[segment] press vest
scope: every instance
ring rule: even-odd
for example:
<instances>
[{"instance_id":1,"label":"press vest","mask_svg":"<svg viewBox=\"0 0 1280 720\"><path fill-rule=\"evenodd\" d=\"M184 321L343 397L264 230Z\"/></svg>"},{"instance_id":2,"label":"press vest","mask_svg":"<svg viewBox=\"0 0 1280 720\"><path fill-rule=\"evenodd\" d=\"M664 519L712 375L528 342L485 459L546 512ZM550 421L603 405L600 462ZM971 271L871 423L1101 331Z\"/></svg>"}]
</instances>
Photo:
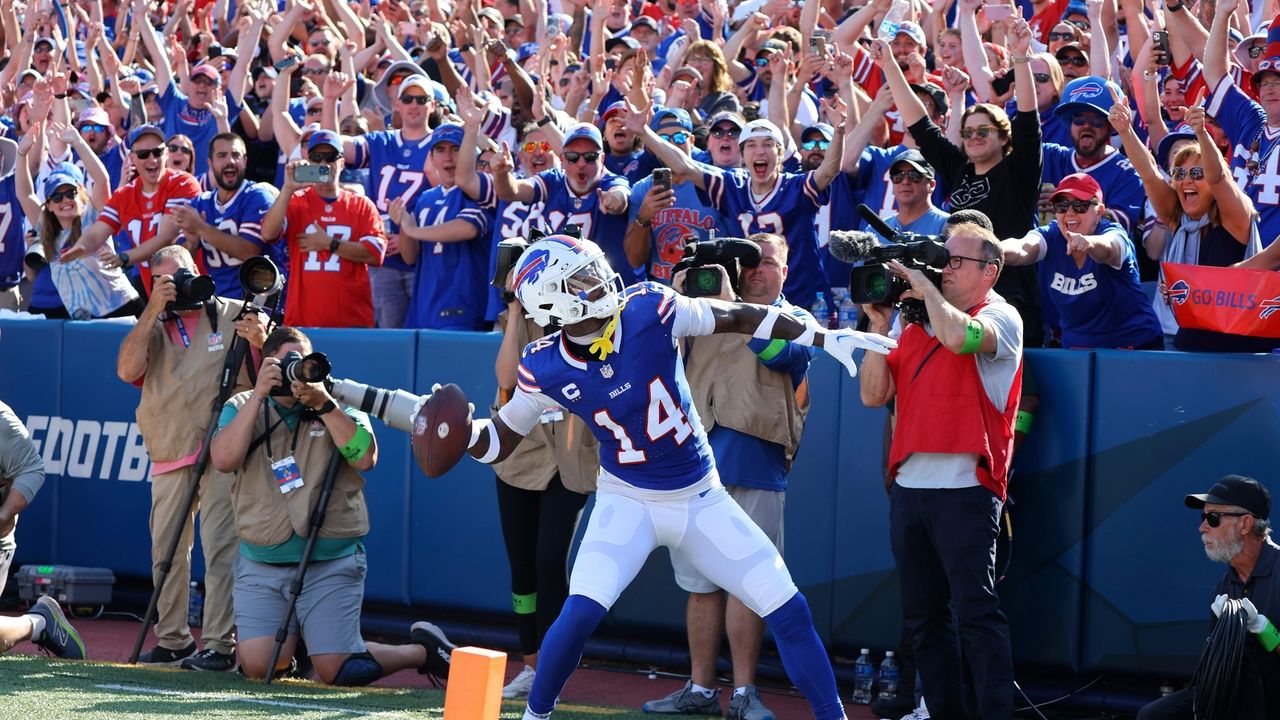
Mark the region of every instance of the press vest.
<instances>
[{"instance_id":1,"label":"press vest","mask_svg":"<svg viewBox=\"0 0 1280 720\"><path fill-rule=\"evenodd\" d=\"M960 454L974 453L979 456L977 475L979 482L1003 500L1006 494L1007 476L1013 445L1013 425L1021 392L1023 366L1020 360L1002 413L988 398L978 371L978 360L975 354L957 354L944 347L919 324L911 324L904 329L897 348L890 356L890 369L895 385L898 418L890 450L890 476L895 477L903 462L915 452ZM968 312L972 318L988 303L983 302Z\"/></svg>"},{"instance_id":2,"label":"press vest","mask_svg":"<svg viewBox=\"0 0 1280 720\"><path fill-rule=\"evenodd\" d=\"M253 436L255 440L266 431L268 421L274 426L269 439L271 455L280 460L292 454L302 475L304 485L284 495L273 472L266 442L258 443L246 457L243 467L239 470L231 491L238 536L253 545L274 546L291 539L295 534L304 537L309 533L310 516L318 497L330 457L337 449L323 421L304 419L300 421L295 432L282 422L273 405L268 401L265 421L261 403L254 405L255 419ZM357 538L367 534L370 526L366 502L363 494L364 478L344 459L339 462L331 497L319 538ZM241 392L227 402L240 411L248 400L251 392Z\"/></svg>"},{"instance_id":3,"label":"press vest","mask_svg":"<svg viewBox=\"0 0 1280 720\"><path fill-rule=\"evenodd\" d=\"M195 330L188 333L189 346L171 342L165 327L168 321L156 324L150 336L146 372L136 418L152 462L166 462L183 458L197 451L205 434L218 393L221 370L235 335L235 321L243 306L240 301L215 298L213 315L216 320L216 330L210 323L210 312L198 310L199 322ZM246 368L242 366L236 380L236 391L252 388Z\"/></svg>"}]
</instances>

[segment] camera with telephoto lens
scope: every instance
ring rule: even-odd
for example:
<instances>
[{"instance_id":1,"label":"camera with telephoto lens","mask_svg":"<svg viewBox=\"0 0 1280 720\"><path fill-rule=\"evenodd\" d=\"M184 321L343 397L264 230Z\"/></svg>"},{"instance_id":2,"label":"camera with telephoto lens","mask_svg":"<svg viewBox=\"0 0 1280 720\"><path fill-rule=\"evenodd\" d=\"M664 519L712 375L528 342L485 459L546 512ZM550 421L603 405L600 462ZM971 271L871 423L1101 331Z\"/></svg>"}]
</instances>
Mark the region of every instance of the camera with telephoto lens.
<instances>
[{"instance_id":1,"label":"camera with telephoto lens","mask_svg":"<svg viewBox=\"0 0 1280 720\"><path fill-rule=\"evenodd\" d=\"M172 278L176 292L176 298L165 305L168 311L186 311L200 308L215 294L215 282L209 275L199 275L186 268L180 268L173 273Z\"/></svg>"},{"instance_id":2,"label":"camera with telephoto lens","mask_svg":"<svg viewBox=\"0 0 1280 720\"><path fill-rule=\"evenodd\" d=\"M688 243L684 249L684 258L673 267L673 274L685 269L684 294L689 297L712 297L722 294L722 278L716 267L725 268L735 297L738 293L741 269L758 267L762 257L760 246L753 241L740 238L713 238L708 241Z\"/></svg>"},{"instance_id":3,"label":"camera with telephoto lens","mask_svg":"<svg viewBox=\"0 0 1280 720\"><path fill-rule=\"evenodd\" d=\"M310 383L322 382L328 379L332 367L325 354L320 352L314 352L305 356L295 351L289 351L280 360L280 366L282 374L282 379L279 385L272 389L271 394L277 396L287 396L292 395L291 384L295 381Z\"/></svg>"},{"instance_id":4,"label":"camera with telephoto lens","mask_svg":"<svg viewBox=\"0 0 1280 720\"><path fill-rule=\"evenodd\" d=\"M885 264L895 260L908 268L920 271L937 287L941 290L942 271L951 257L941 237L899 232L890 227L866 206L860 205L858 211L872 228L889 242L883 245L872 233L857 231L832 231L829 236L829 249L834 259L848 263L864 263L859 267L854 267L850 273L849 290L851 299L857 304L870 304L901 308L903 321L907 323L922 323L927 321L927 314L923 301L916 299L903 300L901 295L910 290L910 283L892 273Z\"/></svg>"}]
</instances>

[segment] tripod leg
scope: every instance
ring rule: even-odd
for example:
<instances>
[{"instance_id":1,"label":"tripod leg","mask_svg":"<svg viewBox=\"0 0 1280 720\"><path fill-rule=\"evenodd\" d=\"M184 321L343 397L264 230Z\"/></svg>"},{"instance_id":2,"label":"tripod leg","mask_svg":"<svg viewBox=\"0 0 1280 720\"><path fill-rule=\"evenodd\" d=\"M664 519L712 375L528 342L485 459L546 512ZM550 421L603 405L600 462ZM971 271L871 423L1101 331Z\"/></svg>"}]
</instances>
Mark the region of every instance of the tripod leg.
<instances>
[{"instance_id":1,"label":"tripod leg","mask_svg":"<svg viewBox=\"0 0 1280 720\"><path fill-rule=\"evenodd\" d=\"M155 622L158 605L180 543L187 528L188 519L191 515L199 492L199 485L203 472L197 473L198 466L192 469L186 496L179 506L181 510L173 519L164 558L157 569L157 574L154 580L154 587L144 614L142 624L129 660L130 665L137 663L150 626Z\"/></svg>"}]
</instances>

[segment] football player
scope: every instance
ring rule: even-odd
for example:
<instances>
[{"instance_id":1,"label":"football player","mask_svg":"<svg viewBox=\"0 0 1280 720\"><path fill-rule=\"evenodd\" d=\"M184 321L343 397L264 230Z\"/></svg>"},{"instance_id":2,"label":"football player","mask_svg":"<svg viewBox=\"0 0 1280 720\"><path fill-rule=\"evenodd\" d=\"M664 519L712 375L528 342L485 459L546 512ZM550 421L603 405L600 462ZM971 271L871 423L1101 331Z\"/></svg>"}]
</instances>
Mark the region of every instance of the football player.
<instances>
[{"instance_id":1,"label":"football player","mask_svg":"<svg viewBox=\"0 0 1280 720\"><path fill-rule=\"evenodd\" d=\"M528 345L518 366L516 391L494 418L474 421L469 453L481 462L492 463L508 456L549 407L560 406L583 418L601 444L597 501L570 578L570 597L543 642L525 719L549 717L559 693L578 662L587 638L657 545L664 545L688 559L700 572L762 616L773 632L789 676L804 693L819 720L844 718L830 662L815 630L809 609L773 544L733 500L719 481L712 453L685 378L677 339L732 331L823 348L855 375L854 348L886 353L897 344L887 337L848 330L828 331L773 307L686 297L651 281L626 288L596 243L555 234L532 243L515 266L513 284L520 302L538 325L558 324L562 329Z\"/></svg>"}]
</instances>

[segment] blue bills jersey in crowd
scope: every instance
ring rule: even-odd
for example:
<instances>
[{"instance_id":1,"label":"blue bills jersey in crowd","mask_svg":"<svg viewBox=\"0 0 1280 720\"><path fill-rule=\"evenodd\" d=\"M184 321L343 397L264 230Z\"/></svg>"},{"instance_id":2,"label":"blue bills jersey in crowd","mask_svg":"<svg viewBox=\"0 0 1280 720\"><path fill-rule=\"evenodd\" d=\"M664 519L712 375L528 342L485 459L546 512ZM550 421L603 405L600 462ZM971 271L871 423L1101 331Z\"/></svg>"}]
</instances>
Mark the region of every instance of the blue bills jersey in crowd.
<instances>
[{"instance_id":1,"label":"blue bills jersey in crowd","mask_svg":"<svg viewBox=\"0 0 1280 720\"><path fill-rule=\"evenodd\" d=\"M748 172L740 169L726 170L702 165L706 204L720 208L726 228L745 237L758 232L774 233L786 238L789 250L788 274L783 291L789 301L804 308L812 304L818 291L825 291L827 282L819 251L815 226L815 217L820 207L828 202L830 189L818 190L813 180L814 173L780 175L773 189L758 199L752 191Z\"/></svg>"},{"instance_id":2,"label":"blue bills jersey in crowd","mask_svg":"<svg viewBox=\"0 0 1280 720\"><path fill-rule=\"evenodd\" d=\"M827 191L833 200L822 206L815 217L815 230L820 249L820 255L828 285L833 288L847 286L852 265L836 259L830 254L829 235L832 230L847 231L860 229L864 223L857 211L857 207L864 202L865 191L859 187L855 177L840 171Z\"/></svg>"},{"instance_id":3,"label":"blue bills jersey in crowd","mask_svg":"<svg viewBox=\"0 0 1280 720\"><path fill-rule=\"evenodd\" d=\"M405 328L465 330L481 330L485 321L485 313L489 298L488 273L493 214L482 209L459 188L436 186L419 195L414 211L418 227L431 227L455 220L465 221L475 229L476 235L472 240L453 242L420 242L414 273L414 286L405 322ZM402 235L401 245L416 241Z\"/></svg>"},{"instance_id":4,"label":"blue bills jersey in crowd","mask_svg":"<svg viewBox=\"0 0 1280 720\"><path fill-rule=\"evenodd\" d=\"M201 192L190 204L214 229L251 242L258 247L260 253L268 255L279 264L279 250L261 240L261 221L275 200L279 191L266 184L246 181L226 204L219 204L216 191ZM240 298L244 294L239 281L239 269L243 262L219 250L203 238L199 243L206 270L215 281L216 293L221 297Z\"/></svg>"},{"instance_id":5,"label":"blue bills jersey in crowd","mask_svg":"<svg viewBox=\"0 0 1280 720\"><path fill-rule=\"evenodd\" d=\"M1140 178L1130 161L1120 152L1110 153L1101 161L1084 169L1078 165L1074 148L1045 142L1042 146L1043 167L1042 172L1042 183L1056 185L1069 174L1086 173L1097 181L1103 192L1103 202L1106 208L1114 214L1131 238L1138 238L1143 224L1146 193Z\"/></svg>"},{"instance_id":6,"label":"blue bills jersey in crowd","mask_svg":"<svg viewBox=\"0 0 1280 720\"><path fill-rule=\"evenodd\" d=\"M196 109L191 107L188 96L182 93L172 80L157 101L164 112L164 119L160 126L168 138L179 133L189 138L194 149L191 173L198 177L206 173L208 169L208 154L207 149L211 140L218 132L217 123L209 109ZM223 90L229 118L234 119L239 115L242 104L237 103L229 90Z\"/></svg>"},{"instance_id":7,"label":"blue bills jersey in crowd","mask_svg":"<svg viewBox=\"0 0 1280 720\"><path fill-rule=\"evenodd\" d=\"M633 486L654 490L673 490L691 485L709 474L715 467L710 446L695 408L676 345L677 311L692 313L686 306L693 301L660 284L645 282L626 289L615 333L613 350L602 361L597 354L585 361L572 355L561 332L553 333L526 346L518 369L517 388L545 405L556 403L582 418L600 443L601 468ZM537 272L533 263L525 263L524 270Z\"/></svg>"},{"instance_id":8,"label":"blue bills jersey in crowd","mask_svg":"<svg viewBox=\"0 0 1280 720\"><path fill-rule=\"evenodd\" d=\"M1258 225L1263 246L1269 246L1280 234L1280 132L1280 128L1267 125L1265 111L1236 86L1229 77L1224 77L1213 90L1206 105L1207 112L1216 119L1225 132L1232 146L1230 165L1237 184L1251 199L1259 216Z\"/></svg>"},{"instance_id":9,"label":"blue bills jersey in crowd","mask_svg":"<svg viewBox=\"0 0 1280 720\"><path fill-rule=\"evenodd\" d=\"M673 185L675 200L673 205L657 212L651 220L651 248L647 271L649 278L665 285L671 285L673 266L683 258L685 245L691 242L700 242L710 239L712 229L719 236L732 235L721 225L721 213L703 202L695 186L689 182ZM632 187L628 218L634 222L641 206L653 183L652 175L642 179Z\"/></svg>"},{"instance_id":10,"label":"blue bills jersey in crowd","mask_svg":"<svg viewBox=\"0 0 1280 720\"><path fill-rule=\"evenodd\" d=\"M354 168L367 168L369 172L365 187L366 196L373 200L382 218L387 234L392 235L399 233L399 227L391 223L387 213L388 202L395 199L404 199L407 208L412 208L420 192L431 186L424 169L430 153L426 146L431 133L416 141L404 140L399 130L372 132L351 138L355 151ZM382 266L404 270L411 269L398 254L388 255Z\"/></svg>"},{"instance_id":11,"label":"blue bills jersey in crowd","mask_svg":"<svg viewBox=\"0 0 1280 720\"><path fill-rule=\"evenodd\" d=\"M630 267L624 249L624 239L628 222L627 215L609 215L599 208L597 188L579 197L569 187L565 172L559 167L540 172L531 178L534 185L533 203L543 203L542 217L545 228L552 233L562 232L565 226L571 224L579 226L583 238L592 240L604 250L610 265L623 279L624 283L629 284L643 279L644 269ZM601 193L618 187L629 194L630 187L625 178L606 172L602 173L597 187Z\"/></svg>"},{"instance_id":12,"label":"blue bills jersey in crowd","mask_svg":"<svg viewBox=\"0 0 1280 720\"><path fill-rule=\"evenodd\" d=\"M489 249L487 277L492 279L496 271L497 245L500 241L510 238L520 238L528 241L532 230L536 229L542 232L546 232L542 218L544 205L540 203L507 202L498 200L493 185L492 176L486 173L478 173L480 188L480 197L475 199L481 208L493 212L493 231ZM506 306L498 289L491 286L485 316L486 322L495 322L500 313Z\"/></svg>"},{"instance_id":13,"label":"blue bills jersey in crowd","mask_svg":"<svg viewBox=\"0 0 1280 720\"><path fill-rule=\"evenodd\" d=\"M23 261L26 249L23 227L23 212L18 202L16 188L16 175L11 173L0 180L0 289L7 289L18 285L21 281L23 273Z\"/></svg>"}]
</instances>

